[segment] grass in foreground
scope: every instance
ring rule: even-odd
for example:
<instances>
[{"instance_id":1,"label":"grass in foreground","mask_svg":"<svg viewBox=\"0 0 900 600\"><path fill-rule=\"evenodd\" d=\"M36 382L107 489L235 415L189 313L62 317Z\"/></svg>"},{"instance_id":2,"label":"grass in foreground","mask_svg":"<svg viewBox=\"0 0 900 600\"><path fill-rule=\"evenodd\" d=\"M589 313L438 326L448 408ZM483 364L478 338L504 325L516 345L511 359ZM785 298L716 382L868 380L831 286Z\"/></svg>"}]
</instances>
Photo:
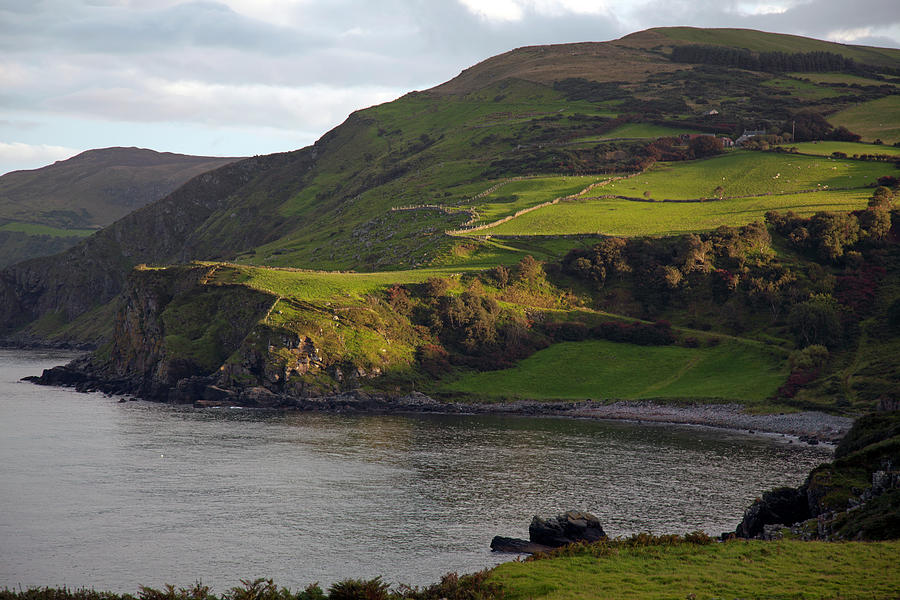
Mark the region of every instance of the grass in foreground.
<instances>
[{"instance_id":1,"label":"grass in foreground","mask_svg":"<svg viewBox=\"0 0 900 600\"><path fill-rule=\"evenodd\" d=\"M713 347L689 348L674 346L642 346L598 340L557 343L519 362L515 367L503 370L468 374L443 385L442 390L492 397L523 397L535 399L612 399L709 398L734 400L744 402L762 402L774 392L787 376L782 360L763 349L731 341Z\"/></svg>"},{"instance_id":2,"label":"grass in foreground","mask_svg":"<svg viewBox=\"0 0 900 600\"><path fill-rule=\"evenodd\" d=\"M778 599L791 598L855 598L871 600L897 598L900 593L900 574L897 564L900 542L803 542L782 540L777 542L743 541L702 545L689 543L628 547L588 546L570 555L535 561L503 563L494 570L491 580L502 585L506 599L584 599L613 598L623 600L734 598Z\"/></svg>"}]
</instances>

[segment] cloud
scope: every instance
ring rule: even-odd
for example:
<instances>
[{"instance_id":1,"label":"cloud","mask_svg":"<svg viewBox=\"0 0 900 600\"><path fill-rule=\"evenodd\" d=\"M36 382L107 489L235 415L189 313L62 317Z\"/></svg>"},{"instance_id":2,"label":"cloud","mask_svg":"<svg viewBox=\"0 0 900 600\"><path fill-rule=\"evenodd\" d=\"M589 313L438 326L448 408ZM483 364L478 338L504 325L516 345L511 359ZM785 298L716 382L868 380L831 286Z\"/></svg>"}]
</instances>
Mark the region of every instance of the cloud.
<instances>
[{"instance_id":1,"label":"cloud","mask_svg":"<svg viewBox=\"0 0 900 600\"><path fill-rule=\"evenodd\" d=\"M184 131L184 138L171 144L205 152L188 138L247 140L246 131L268 131L274 148L284 140L276 132L282 129L313 139L357 109L444 82L479 61L519 46L580 41L605 41L651 26L674 25L752 28L857 43L900 46L900 16L893 0L859 0L853 3L821 0L498 0L491 2L474 0L95 0L3 0L0 4L0 104L5 121L72 122L72 127L40 127L28 132L0 123L0 134L32 145L95 146L114 137L117 144L147 146L148 123ZM105 123L103 138L87 122Z\"/></svg>"},{"instance_id":2,"label":"cloud","mask_svg":"<svg viewBox=\"0 0 900 600\"><path fill-rule=\"evenodd\" d=\"M394 99L406 91L401 89L373 86L336 87L320 84L294 87L253 84L241 85L225 85L192 80L165 80L152 78L132 87L90 88L55 98L47 103L49 108L83 116L133 122L161 121L202 123L208 125L277 126L284 129L316 129L323 131L340 123L353 110Z\"/></svg>"},{"instance_id":3,"label":"cloud","mask_svg":"<svg viewBox=\"0 0 900 600\"><path fill-rule=\"evenodd\" d=\"M32 169L47 165L55 161L68 159L82 151L78 149L59 146L40 144L35 145L17 142L0 142L0 173L5 173L13 170Z\"/></svg>"}]
</instances>

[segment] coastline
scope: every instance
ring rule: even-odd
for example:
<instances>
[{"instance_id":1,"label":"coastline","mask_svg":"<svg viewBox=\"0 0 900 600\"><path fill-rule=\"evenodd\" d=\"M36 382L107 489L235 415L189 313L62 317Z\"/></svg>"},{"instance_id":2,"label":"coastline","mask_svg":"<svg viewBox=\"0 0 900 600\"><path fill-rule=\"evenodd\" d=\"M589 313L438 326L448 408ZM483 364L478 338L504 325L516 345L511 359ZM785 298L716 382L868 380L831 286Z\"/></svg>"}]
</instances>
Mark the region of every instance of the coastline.
<instances>
[{"instance_id":1,"label":"coastline","mask_svg":"<svg viewBox=\"0 0 900 600\"><path fill-rule=\"evenodd\" d=\"M46 369L41 376L31 376L24 379L37 384L75 388L78 392L98 392L120 397L123 403L129 398L206 408L239 407L250 409L334 412L486 414L505 415L562 417L603 420L616 420L711 427L754 434L770 434L788 436L810 444L838 442L852 426L854 419L816 411L770 414L752 414L744 412L744 405L737 403L664 403L651 400L582 401L517 400L501 402L459 402L435 399L421 392L412 392L401 396L356 390L314 397L300 397L275 393L263 387L233 389L216 387L211 377L194 377L180 381L177 386L148 386L132 379L109 380L91 374L77 360L67 365Z\"/></svg>"},{"instance_id":2,"label":"coastline","mask_svg":"<svg viewBox=\"0 0 900 600\"><path fill-rule=\"evenodd\" d=\"M613 420L710 427L755 434L770 434L790 436L809 443L837 443L853 425L853 419L815 411L773 414L750 414L743 412L744 406L738 403L677 405L641 400L558 402L534 401L517 401L501 404L469 403L445 403L433 400L435 407L443 406L455 413L500 414L535 416L550 416L602 420Z\"/></svg>"},{"instance_id":3,"label":"coastline","mask_svg":"<svg viewBox=\"0 0 900 600\"><path fill-rule=\"evenodd\" d=\"M739 403L672 405L652 401L624 400L610 402L589 400L573 402L529 400L491 403L475 402L448 402L435 399L417 391L401 397L391 397L355 391L338 395L309 398L278 397L278 403L270 406L198 401L192 404L198 408L237 406L244 408L296 411L433 414L468 414L571 418L597 420L629 421L643 423L701 426L746 433L787 436L813 445L820 443L837 444L852 426L854 419L815 411L773 414L750 414L743 412L744 406Z\"/></svg>"}]
</instances>

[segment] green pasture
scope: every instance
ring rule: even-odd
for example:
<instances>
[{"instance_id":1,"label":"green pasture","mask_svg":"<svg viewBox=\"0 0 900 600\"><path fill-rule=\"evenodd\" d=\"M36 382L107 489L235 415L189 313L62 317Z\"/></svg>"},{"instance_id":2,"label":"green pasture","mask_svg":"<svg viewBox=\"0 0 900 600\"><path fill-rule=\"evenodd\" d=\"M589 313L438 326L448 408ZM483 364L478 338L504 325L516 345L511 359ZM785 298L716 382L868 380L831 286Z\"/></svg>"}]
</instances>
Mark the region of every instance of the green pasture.
<instances>
[{"instance_id":1,"label":"green pasture","mask_svg":"<svg viewBox=\"0 0 900 600\"><path fill-rule=\"evenodd\" d=\"M713 200L702 202L646 202L618 199L579 199L541 208L494 227L477 232L472 235L552 235L597 234L624 236L664 236L711 230L723 225L740 226L755 221L762 221L766 212L772 210L783 212L792 211L800 215L810 215L820 211L843 212L865 208L872 191L865 188L856 190L815 192L804 194L776 195L737 199Z\"/></svg>"},{"instance_id":2,"label":"green pasture","mask_svg":"<svg viewBox=\"0 0 900 600\"><path fill-rule=\"evenodd\" d=\"M790 73L791 76L798 78L806 79L814 83L843 83L849 85L857 84L865 86L878 86L885 85L887 82L852 74L835 72L831 73Z\"/></svg>"},{"instance_id":3,"label":"green pasture","mask_svg":"<svg viewBox=\"0 0 900 600\"><path fill-rule=\"evenodd\" d=\"M437 258L432 265L431 272L443 273L490 269L498 265L512 265L529 255L541 261L559 260L571 250L577 247L587 247L597 243L598 237L593 235L587 235L581 238L570 238L531 236L512 239L470 237L460 239L451 251Z\"/></svg>"},{"instance_id":4,"label":"green pasture","mask_svg":"<svg viewBox=\"0 0 900 600\"><path fill-rule=\"evenodd\" d=\"M856 155L875 154L883 154L900 157L900 147L895 147L891 145L876 145L869 143L837 142L838 141L819 141L817 142L806 142L787 144L787 146L796 147L800 153L807 154L812 154L824 156L829 156L834 152L841 152L845 154L849 157ZM882 169L889 170L891 165L883 165Z\"/></svg>"},{"instance_id":5,"label":"green pasture","mask_svg":"<svg viewBox=\"0 0 900 600\"><path fill-rule=\"evenodd\" d=\"M817 100L834 97L846 94L846 91L839 90L828 87L820 86L813 83L785 77L781 77L770 80L764 82L763 85L777 90L789 92L791 96L807 100Z\"/></svg>"},{"instance_id":6,"label":"green pasture","mask_svg":"<svg viewBox=\"0 0 900 600\"><path fill-rule=\"evenodd\" d=\"M415 283L422 282L432 276L450 274L445 271L426 269L402 271L362 273L344 272L311 271L295 269L229 265L220 267L212 282L223 284L242 284L254 289L268 292L274 295L304 301L359 300L368 294L375 293L394 283Z\"/></svg>"},{"instance_id":7,"label":"green pasture","mask_svg":"<svg viewBox=\"0 0 900 600\"><path fill-rule=\"evenodd\" d=\"M797 192L822 188L859 188L875 181L886 169L884 164L761 152L738 151L708 159L674 163L658 163L638 176L614 182L595 190L592 195L608 194L638 198L646 198L646 191L653 200L714 198L716 187L722 186L725 197L751 196Z\"/></svg>"},{"instance_id":8,"label":"green pasture","mask_svg":"<svg viewBox=\"0 0 900 600\"><path fill-rule=\"evenodd\" d=\"M862 136L863 141L869 142L880 139L888 145L900 141L900 95L892 95L886 97L861 103L854 106L828 116L829 123L836 126L843 125L853 132Z\"/></svg>"},{"instance_id":9,"label":"green pasture","mask_svg":"<svg viewBox=\"0 0 900 600\"><path fill-rule=\"evenodd\" d=\"M605 400L628 399L713 399L746 402L762 402L782 384L787 374L782 360L764 349L730 340L713 347L689 348L677 346L643 346L599 340L557 343L519 362L515 367L504 370L467 374L442 386L442 390L491 397L518 397L534 399L584 399Z\"/></svg>"},{"instance_id":10,"label":"green pasture","mask_svg":"<svg viewBox=\"0 0 900 600\"><path fill-rule=\"evenodd\" d=\"M591 551L590 546L580 552L576 549L571 555L528 562L513 561L501 564L492 571L491 581L501 584L508 600L542 599L571 600L610 598L621 600L704 599L722 598L787 599L847 599L886 600L900 597L900 571L897 566L900 542L806 542L782 540L777 542L755 541L733 541L722 544L697 545L693 544L663 545Z\"/></svg>"},{"instance_id":11,"label":"green pasture","mask_svg":"<svg viewBox=\"0 0 900 600\"><path fill-rule=\"evenodd\" d=\"M569 176L565 177L539 177L516 181L510 181L491 194L472 203L468 206L475 209L478 215L477 224L488 223L512 215L518 211L561 197L579 193L591 184L606 179L600 176Z\"/></svg>"},{"instance_id":12,"label":"green pasture","mask_svg":"<svg viewBox=\"0 0 900 600\"><path fill-rule=\"evenodd\" d=\"M54 237L85 237L97 232L97 229L69 229L57 228L40 224L20 222L10 222L0 227L0 231L4 231L19 232L35 236L42 235Z\"/></svg>"},{"instance_id":13,"label":"green pasture","mask_svg":"<svg viewBox=\"0 0 900 600\"><path fill-rule=\"evenodd\" d=\"M654 139L662 137L672 137L684 134L696 134L701 132L688 128L679 128L655 125L646 123L627 123L614 129L600 137L585 138L584 141L594 140L601 141L607 139Z\"/></svg>"}]
</instances>

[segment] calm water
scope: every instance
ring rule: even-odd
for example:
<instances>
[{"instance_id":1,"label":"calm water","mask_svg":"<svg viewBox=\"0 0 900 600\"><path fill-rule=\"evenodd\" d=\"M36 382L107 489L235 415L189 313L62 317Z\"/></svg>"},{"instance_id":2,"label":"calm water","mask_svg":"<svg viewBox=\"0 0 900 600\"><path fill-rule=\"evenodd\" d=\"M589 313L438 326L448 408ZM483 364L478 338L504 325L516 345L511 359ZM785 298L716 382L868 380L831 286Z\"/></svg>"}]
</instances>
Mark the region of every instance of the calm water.
<instances>
[{"instance_id":1,"label":"calm water","mask_svg":"<svg viewBox=\"0 0 900 600\"><path fill-rule=\"evenodd\" d=\"M525 537L532 514L551 515L572 507L595 512L611 536L636 532L677 533L700 529L713 533L733 529L747 504L766 487L799 484L809 469L829 457L830 450L700 428L546 419L442 416L376 416L313 414L276 415L237 410L194 410L140 402L116 403L116 399L17 382L19 378L65 361L67 355L0 350L0 586L67 585L136 592L139 585L189 585L199 579L221 593L243 578L272 577L277 584L297 588L316 581L325 585L341 578L383 576L391 583L426 584L448 571L471 572L510 558L489 553L489 542L494 535Z\"/></svg>"}]
</instances>

